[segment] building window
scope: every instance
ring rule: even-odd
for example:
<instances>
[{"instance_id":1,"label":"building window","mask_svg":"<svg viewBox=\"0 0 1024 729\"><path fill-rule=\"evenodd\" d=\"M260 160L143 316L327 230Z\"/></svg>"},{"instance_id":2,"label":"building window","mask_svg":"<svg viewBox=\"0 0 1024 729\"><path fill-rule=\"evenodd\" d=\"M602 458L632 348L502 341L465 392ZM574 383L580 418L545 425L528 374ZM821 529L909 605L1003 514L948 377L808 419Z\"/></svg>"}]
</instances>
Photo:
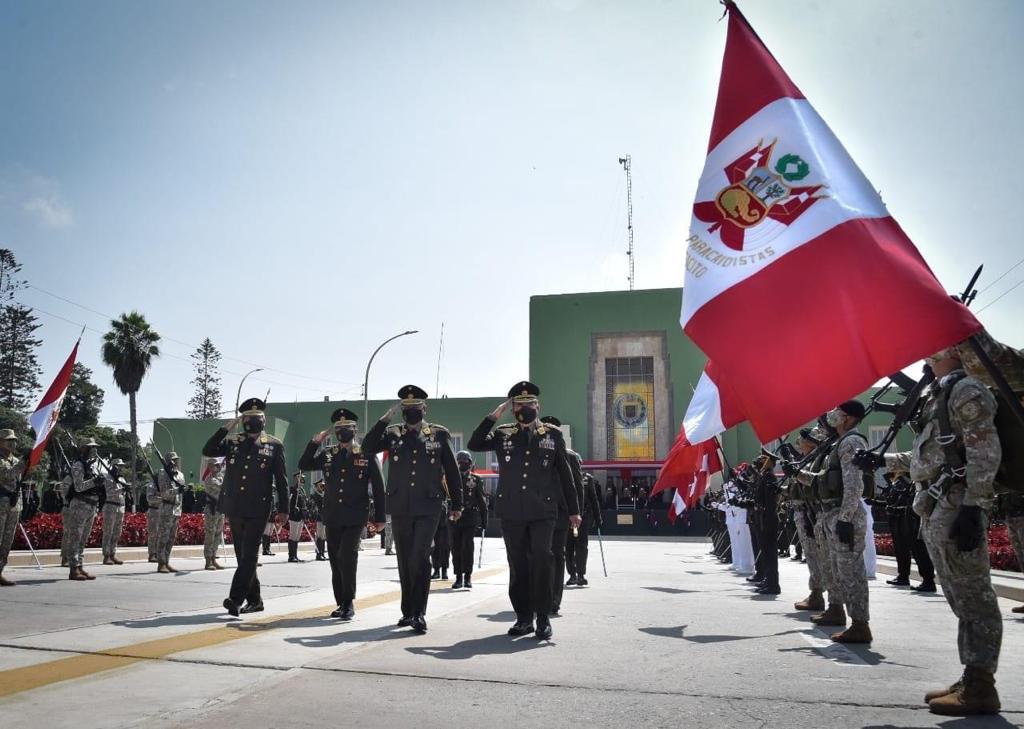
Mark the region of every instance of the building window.
<instances>
[{"instance_id":1,"label":"building window","mask_svg":"<svg viewBox=\"0 0 1024 729\"><path fill-rule=\"evenodd\" d=\"M451 446L454 452L457 453L461 450L463 450L463 433L451 433L450 436L450 440Z\"/></svg>"},{"instance_id":2,"label":"building window","mask_svg":"<svg viewBox=\"0 0 1024 729\"><path fill-rule=\"evenodd\" d=\"M606 431L606 445L609 460L651 460L655 459L654 402L654 357L620 357L605 359L605 395L606 421L609 425Z\"/></svg>"}]
</instances>

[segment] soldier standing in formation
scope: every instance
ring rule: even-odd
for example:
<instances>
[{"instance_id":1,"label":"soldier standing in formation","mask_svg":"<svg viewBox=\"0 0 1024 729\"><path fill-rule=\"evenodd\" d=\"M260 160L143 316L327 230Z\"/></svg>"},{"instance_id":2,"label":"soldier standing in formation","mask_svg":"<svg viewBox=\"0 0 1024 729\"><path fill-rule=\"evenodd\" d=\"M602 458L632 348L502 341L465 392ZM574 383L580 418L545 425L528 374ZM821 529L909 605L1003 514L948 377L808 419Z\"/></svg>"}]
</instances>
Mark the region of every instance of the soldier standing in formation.
<instances>
[{"instance_id":1,"label":"soldier standing in formation","mask_svg":"<svg viewBox=\"0 0 1024 729\"><path fill-rule=\"evenodd\" d=\"M474 538L479 530L482 535L487 523L487 503L483 488L483 479L473 473L474 462L471 453L462 449L456 455L456 461L461 475L463 512L460 519L448 522L455 582L451 585L453 589L471 589L475 547Z\"/></svg>"},{"instance_id":2,"label":"soldier standing in formation","mask_svg":"<svg viewBox=\"0 0 1024 729\"><path fill-rule=\"evenodd\" d=\"M6 565L22 510L22 497L20 481L24 473L26 464L23 458L16 454L17 437L13 429L2 429L0 433L0 586L14 586L14 582L3 577L2 573Z\"/></svg>"},{"instance_id":3,"label":"soldier standing in formation","mask_svg":"<svg viewBox=\"0 0 1024 729\"><path fill-rule=\"evenodd\" d=\"M83 569L84 553L97 513L100 495L105 489L104 480L99 470L96 441L91 438L81 445L72 466L70 489L68 495L69 502L66 521L67 537L67 553L69 568L69 579L75 581L91 580L96 578Z\"/></svg>"},{"instance_id":4,"label":"soldier standing in formation","mask_svg":"<svg viewBox=\"0 0 1024 729\"><path fill-rule=\"evenodd\" d=\"M469 450L479 452L496 452L499 468L496 514L501 520L510 571L510 599L517 616L516 622L508 631L511 636L522 636L535 632L539 639L549 639L552 633L549 617L552 605L553 556L551 548L560 489L566 501L571 525L578 529L582 522L578 501L561 431L556 427L538 422L540 390L535 384L523 381L512 387L509 398L484 419L474 432L469 442ZM492 433L498 420L511 404L516 424L501 425Z\"/></svg>"},{"instance_id":5,"label":"soldier standing in formation","mask_svg":"<svg viewBox=\"0 0 1024 729\"><path fill-rule=\"evenodd\" d=\"M588 586L588 581L586 577L589 549L589 532L594 528L600 530L603 525L601 506L598 497L597 484L592 474L585 472L581 475L582 489L582 525L579 529L570 531L567 537L566 552L566 562L569 573L566 585Z\"/></svg>"},{"instance_id":6,"label":"soldier standing in formation","mask_svg":"<svg viewBox=\"0 0 1024 729\"><path fill-rule=\"evenodd\" d=\"M324 480L322 479L313 484L313 489L310 497L315 519L315 561L324 561L328 559L326 553L326 527L324 521L324 497L326 485Z\"/></svg>"},{"instance_id":7,"label":"soldier standing in formation","mask_svg":"<svg viewBox=\"0 0 1024 729\"><path fill-rule=\"evenodd\" d=\"M567 540L570 533L570 526L568 505L563 494L563 489L559 488L556 493L558 497L557 509L552 538L552 595L550 617L560 617L560 608L564 592L563 580L566 570L566 556ZM582 473L575 453L566 448L567 459L572 475L572 488L576 491L578 503L582 503ZM545 416L539 420L544 425L561 428L561 421L554 416Z\"/></svg>"},{"instance_id":8,"label":"soldier standing in formation","mask_svg":"<svg viewBox=\"0 0 1024 729\"><path fill-rule=\"evenodd\" d=\"M451 444L449 431L440 425L424 422L427 393L418 387L409 384L398 391L400 402L390 408L365 436L362 449L371 457L386 449L390 458L387 487L387 507L394 535L402 593L400 626L410 626L419 634L427 631L425 616L430 586L430 557L431 545L441 514L441 503L447 496L450 500L448 518L454 521L462 515L462 483ZM389 426L390 419L400 410L404 424Z\"/></svg>"},{"instance_id":9,"label":"soldier standing in formation","mask_svg":"<svg viewBox=\"0 0 1024 729\"><path fill-rule=\"evenodd\" d=\"M153 563L159 563L157 547L159 532L158 527L159 523L160 499L157 476L147 485L146 490L147 509L146 514L147 536L148 562Z\"/></svg>"},{"instance_id":10,"label":"soldier standing in formation","mask_svg":"<svg viewBox=\"0 0 1024 729\"><path fill-rule=\"evenodd\" d=\"M964 371L959 350L954 346L927 358L938 382L924 404L912 451L881 456L865 452L857 454L858 464L870 471L883 464L891 472L907 473L918 486L913 507L921 517L924 538L943 589L943 593L959 621L958 642L960 660L964 668L961 678L948 687L927 693L925 699L933 713L952 716L998 713L1001 703L994 683L1002 640L1002 618L991 580L987 535L988 515L994 500L993 483L1002 458L999 436L995 426L996 400L984 384Z\"/></svg>"},{"instance_id":11,"label":"soldier standing in formation","mask_svg":"<svg viewBox=\"0 0 1024 729\"><path fill-rule=\"evenodd\" d=\"M885 477L889 484L885 503L887 516L892 536L894 553L897 563L897 574L895 578L885 581L891 586L910 586L911 559L917 562L918 571L922 578L921 584L912 588L914 591L932 593L937 591L934 579L934 566L928 554L926 545L920 537L920 519L911 507L915 490L912 482L903 474L898 475L886 473Z\"/></svg>"},{"instance_id":12,"label":"soldier standing in formation","mask_svg":"<svg viewBox=\"0 0 1024 729\"><path fill-rule=\"evenodd\" d=\"M447 580L451 551L451 546L449 535L447 514L448 510L447 500L442 500L440 511L440 515L431 550L432 580L436 579Z\"/></svg>"},{"instance_id":13,"label":"soldier standing in formation","mask_svg":"<svg viewBox=\"0 0 1024 729\"><path fill-rule=\"evenodd\" d=\"M298 555L298 548L305 517L305 494L303 489L304 477L301 472L296 472L293 476L293 481L289 491L288 512L289 527L288 544L288 563L298 563L303 562Z\"/></svg>"},{"instance_id":14,"label":"soldier standing in formation","mask_svg":"<svg viewBox=\"0 0 1024 729\"><path fill-rule=\"evenodd\" d=\"M203 483L205 496L203 508L204 520L204 554L206 570L219 570L224 568L217 560L218 556L218 550L223 538L224 516L220 506L220 498L224 479L222 462L218 459L213 459L208 466L209 471Z\"/></svg>"},{"instance_id":15,"label":"soldier standing in formation","mask_svg":"<svg viewBox=\"0 0 1024 729\"><path fill-rule=\"evenodd\" d=\"M158 565L157 572L164 574L179 571L169 563L177 532L178 525L182 511L183 491L185 487L185 478L179 467L180 461L177 453L171 451L166 454L164 464L161 470L157 472L158 492L160 501L158 518L157 561Z\"/></svg>"},{"instance_id":16,"label":"soldier standing in formation","mask_svg":"<svg viewBox=\"0 0 1024 729\"><path fill-rule=\"evenodd\" d=\"M324 474L325 487L321 517L326 527L327 550L332 572L332 585L337 607L330 615L348 622L355 616L354 601L356 595L358 551L362 532L370 517L370 490L373 495L373 527L378 530L384 527L385 497L383 478L375 455L363 450L356 440L358 417L349 409L339 408L331 416L333 432L338 444L329 448L320 448L332 431L325 430L316 435L307 446L299 461L299 468L307 471L318 470Z\"/></svg>"},{"instance_id":17,"label":"soldier standing in formation","mask_svg":"<svg viewBox=\"0 0 1024 729\"><path fill-rule=\"evenodd\" d=\"M827 588L824 578L822 562L828 558L819 551L814 529L816 517L812 504L815 499L812 488L794 479L791 483L789 490L790 499L793 506L793 516L803 555L808 568L809 576L808 583L810 592L807 598L794 604L794 608L799 611L825 611L824 593ZM807 457L823 442L826 436L823 432L805 428L800 431L796 447L801 457Z\"/></svg>"},{"instance_id":18,"label":"soldier standing in formation","mask_svg":"<svg viewBox=\"0 0 1024 729\"><path fill-rule=\"evenodd\" d=\"M125 496L128 490L128 484L121 474L121 470L126 464L119 458L110 463L110 470L104 477L105 499L102 511L102 522L103 532L102 543L103 565L120 565L124 562L116 557L116 552L123 526L125 511Z\"/></svg>"},{"instance_id":19,"label":"soldier standing in formation","mask_svg":"<svg viewBox=\"0 0 1024 729\"><path fill-rule=\"evenodd\" d=\"M207 442L203 449L203 455L209 458L226 458L226 470L221 498L223 512L230 525L237 565L228 596L223 603L230 615L237 616L241 613L258 612L264 610L257 573L260 540L275 503L275 491L279 508L285 510L288 499L288 482L282 441L264 432L266 404L257 398L249 398L240 407L240 416L218 430ZM229 437L229 433L241 421L244 433Z\"/></svg>"}]
</instances>

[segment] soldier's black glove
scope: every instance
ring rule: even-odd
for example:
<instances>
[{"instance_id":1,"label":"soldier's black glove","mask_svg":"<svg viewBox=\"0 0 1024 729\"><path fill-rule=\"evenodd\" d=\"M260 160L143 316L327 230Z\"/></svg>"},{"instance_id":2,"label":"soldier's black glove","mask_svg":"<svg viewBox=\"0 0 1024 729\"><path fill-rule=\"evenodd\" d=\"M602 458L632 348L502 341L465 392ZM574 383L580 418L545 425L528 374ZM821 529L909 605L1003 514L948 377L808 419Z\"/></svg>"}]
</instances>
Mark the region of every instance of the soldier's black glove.
<instances>
[{"instance_id":1,"label":"soldier's black glove","mask_svg":"<svg viewBox=\"0 0 1024 729\"><path fill-rule=\"evenodd\" d=\"M950 532L950 539L956 539L957 547L960 552L966 552L973 551L980 545L984 531L983 514L981 507L961 505L959 511L953 522Z\"/></svg>"},{"instance_id":2,"label":"soldier's black glove","mask_svg":"<svg viewBox=\"0 0 1024 729\"><path fill-rule=\"evenodd\" d=\"M852 461L854 466L866 472L871 473L885 466L885 461L884 456L861 449L854 454Z\"/></svg>"},{"instance_id":3,"label":"soldier's black glove","mask_svg":"<svg viewBox=\"0 0 1024 729\"><path fill-rule=\"evenodd\" d=\"M787 460L780 461L781 468L784 474L789 477L793 477L797 475L800 470L795 463Z\"/></svg>"},{"instance_id":4,"label":"soldier's black glove","mask_svg":"<svg viewBox=\"0 0 1024 729\"><path fill-rule=\"evenodd\" d=\"M852 522L844 521L837 521L836 526L836 534L840 542L852 547L854 543L854 526Z\"/></svg>"}]
</instances>

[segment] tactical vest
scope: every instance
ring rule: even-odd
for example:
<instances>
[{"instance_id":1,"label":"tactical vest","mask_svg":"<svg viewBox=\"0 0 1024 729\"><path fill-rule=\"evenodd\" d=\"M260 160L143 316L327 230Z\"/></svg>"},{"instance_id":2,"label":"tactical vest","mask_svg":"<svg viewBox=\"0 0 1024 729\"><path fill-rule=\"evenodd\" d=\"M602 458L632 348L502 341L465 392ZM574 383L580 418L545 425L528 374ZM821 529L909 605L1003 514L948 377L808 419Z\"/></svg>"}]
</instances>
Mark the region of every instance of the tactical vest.
<instances>
[{"instance_id":1,"label":"tactical vest","mask_svg":"<svg viewBox=\"0 0 1024 729\"><path fill-rule=\"evenodd\" d=\"M826 472L822 478L821 497L823 501L843 498L843 482L842 467L839 456L839 447L845 439L854 435L860 435L858 431L851 430L836 441L827 458L826 465ZM863 499L874 499L874 475L862 472L863 490Z\"/></svg>"}]
</instances>

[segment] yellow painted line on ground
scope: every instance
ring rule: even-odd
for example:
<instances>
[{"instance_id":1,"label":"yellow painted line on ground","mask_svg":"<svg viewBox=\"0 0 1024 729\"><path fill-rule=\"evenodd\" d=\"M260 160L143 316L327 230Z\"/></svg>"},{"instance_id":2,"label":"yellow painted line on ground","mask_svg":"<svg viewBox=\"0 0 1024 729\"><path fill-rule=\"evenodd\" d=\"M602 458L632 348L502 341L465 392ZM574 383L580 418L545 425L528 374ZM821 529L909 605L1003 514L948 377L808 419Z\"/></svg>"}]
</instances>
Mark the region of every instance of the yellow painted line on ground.
<instances>
[{"instance_id":1,"label":"yellow painted line on ground","mask_svg":"<svg viewBox=\"0 0 1024 729\"><path fill-rule=\"evenodd\" d=\"M286 614L228 624L174 636L117 647L93 653L76 655L19 668L0 671L0 698L49 685L124 667L146 660L159 660L173 654L222 644L258 635L274 629L289 627L294 621L323 616L336 606L324 606ZM400 589L355 600L357 610L363 610L401 599ZM475 573L478 578L490 577L505 571L506 567L495 567ZM432 584L431 591L446 589L444 584Z\"/></svg>"}]
</instances>

